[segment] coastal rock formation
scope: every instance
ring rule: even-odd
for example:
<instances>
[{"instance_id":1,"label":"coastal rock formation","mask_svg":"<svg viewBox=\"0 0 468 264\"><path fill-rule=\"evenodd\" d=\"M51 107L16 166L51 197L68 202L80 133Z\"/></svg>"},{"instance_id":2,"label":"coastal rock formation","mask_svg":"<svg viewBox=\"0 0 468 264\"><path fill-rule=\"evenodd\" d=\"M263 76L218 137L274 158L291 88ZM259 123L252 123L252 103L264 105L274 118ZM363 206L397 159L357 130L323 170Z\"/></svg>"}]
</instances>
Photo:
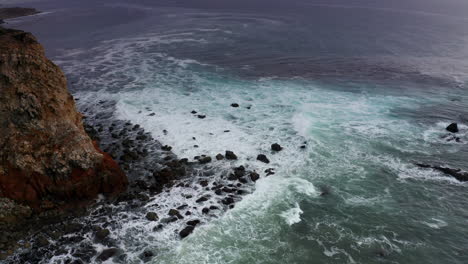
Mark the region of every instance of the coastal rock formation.
<instances>
[{"instance_id":1,"label":"coastal rock formation","mask_svg":"<svg viewBox=\"0 0 468 264\"><path fill-rule=\"evenodd\" d=\"M30 206L38 210L53 208L59 205L67 205L84 202L94 198L100 193L111 195L123 191L127 185L127 178L114 160L108 155L100 150L85 132L82 122L82 115L76 111L74 100L67 90L65 76L59 68L45 57L43 48L31 34L22 31L0 28L0 197L5 197Z\"/></svg>"}]
</instances>

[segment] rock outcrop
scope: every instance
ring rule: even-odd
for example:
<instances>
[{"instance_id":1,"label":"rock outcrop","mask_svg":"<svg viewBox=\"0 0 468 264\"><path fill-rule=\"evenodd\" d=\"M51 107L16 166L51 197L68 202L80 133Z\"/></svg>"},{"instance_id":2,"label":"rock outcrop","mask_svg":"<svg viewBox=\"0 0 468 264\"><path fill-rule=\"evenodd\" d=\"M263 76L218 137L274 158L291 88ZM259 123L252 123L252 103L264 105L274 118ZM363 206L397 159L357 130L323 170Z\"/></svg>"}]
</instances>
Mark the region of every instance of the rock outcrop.
<instances>
[{"instance_id":1,"label":"rock outcrop","mask_svg":"<svg viewBox=\"0 0 468 264\"><path fill-rule=\"evenodd\" d=\"M65 76L59 68L45 57L43 48L31 34L22 31L0 28L0 197L5 197L30 206L38 210L84 202L94 198L100 193L111 195L125 190L127 183L126 176L113 159L99 149L86 133L83 127L81 114L77 112L73 98L67 90Z\"/></svg>"}]
</instances>

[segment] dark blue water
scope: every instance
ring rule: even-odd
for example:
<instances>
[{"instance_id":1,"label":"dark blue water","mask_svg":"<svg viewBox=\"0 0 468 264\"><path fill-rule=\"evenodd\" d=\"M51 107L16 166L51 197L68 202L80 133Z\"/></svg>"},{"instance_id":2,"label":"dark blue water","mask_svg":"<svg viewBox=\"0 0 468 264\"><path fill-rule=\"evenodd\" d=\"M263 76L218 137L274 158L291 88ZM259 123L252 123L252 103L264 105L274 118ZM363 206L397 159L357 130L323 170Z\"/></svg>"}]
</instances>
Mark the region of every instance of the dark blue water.
<instances>
[{"instance_id":1,"label":"dark blue water","mask_svg":"<svg viewBox=\"0 0 468 264\"><path fill-rule=\"evenodd\" d=\"M175 226L159 233L151 231L154 223L128 218L119 220L121 224L111 232L123 241L119 246L129 254L123 263L140 263L138 255L148 247L157 252L155 263L468 263L467 185L439 172L414 166L419 162L468 170L468 93L467 89L468 57L468 1L304 1L121 1L36 1L25 4L47 12L41 15L9 21L11 26L32 31L45 46L49 56L65 70L71 91L80 98L80 107L92 107L98 100L117 100L116 117L139 123L163 143L172 145L180 157L192 157L201 153L215 154L231 148L241 157L239 164L249 163L260 172L268 167L254 160L259 151L268 154L277 173L256 183L256 189L227 214L204 218L205 224L187 239L179 241ZM154 197L155 203L173 206L180 202L182 190L176 189L162 197ZM461 142L447 141L445 127L452 122L459 122ZM193 108L207 114L207 119L201 122L187 115ZM276 154L269 153L269 145L279 141L286 149ZM153 118L139 114L149 106L160 114ZM239 111L228 107L233 101L241 104ZM198 139L199 149L193 149L193 135ZM298 148L305 140L307 149ZM161 135L162 130L172 131L167 135ZM221 133L227 129L233 132L228 135ZM326 189L329 195L320 195Z\"/></svg>"}]
</instances>

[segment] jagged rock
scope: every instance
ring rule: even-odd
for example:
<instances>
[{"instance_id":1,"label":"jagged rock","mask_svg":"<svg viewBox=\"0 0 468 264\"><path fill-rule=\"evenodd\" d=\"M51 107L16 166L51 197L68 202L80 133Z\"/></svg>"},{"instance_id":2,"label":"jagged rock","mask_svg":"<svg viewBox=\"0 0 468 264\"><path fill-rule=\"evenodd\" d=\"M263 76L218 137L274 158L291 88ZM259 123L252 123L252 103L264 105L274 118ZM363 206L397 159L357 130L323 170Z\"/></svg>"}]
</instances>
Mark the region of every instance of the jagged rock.
<instances>
[{"instance_id":1,"label":"jagged rock","mask_svg":"<svg viewBox=\"0 0 468 264\"><path fill-rule=\"evenodd\" d=\"M260 161L268 164L270 162L268 158L267 159L266 155L262 154L260 154L256 157L258 158L256 159Z\"/></svg>"},{"instance_id":2,"label":"jagged rock","mask_svg":"<svg viewBox=\"0 0 468 264\"><path fill-rule=\"evenodd\" d=\"M199 163L204 164L208 163L212 161L212 158L209 156L204 156L206 157L201 157L198 159Z\"/></svg>"},{"instance_id":3,"label":"jagged rock","mask_svg":"<svg viewBox=\"0 0 468 264\"><path fill-rule=\"evenodd\" d=\"M456 133L459 132L458 125L457 123L451 123L450 125L446 127L446 130L452 133Z\"/></svg>"},{"instance_id":4,"label":"jagged rock","mask_svg":"<svg viewBox=\"0 0 468 264\"><path fill-rule=\"evenodd\" d=\"M446 167L436 166L426 164L416 163L415 165L419 167L425 168L429 168L442 172L451 176L458 180L463 182L468 181L468 172L463 171L460 169L455 169Z\"/></svg>"},{"instance_id":5,"label":"jagged rock","mask_svg":"<svg viewBox=\"0 0 468 264\"><path fill-rule=\"evenodd\" d=\"M44 198L61 203L61 207L82 204L83 201L91 201L100 193L112 195L123 191L127 185L127 178L114 160L107 154L101 151L85 132L82 121L82 115L76 111L75 102L67 89L65 76L59 68L45 57L43 48L32 34L17 30L0 28L0 172L0 197L6 197L28 205L38 210L44 210L39 206Z\"/></svg>"},{"instance_id":6,"label":"jagged rock","mask_svg":"<svg viewBox=\"0 0 468 264\"><path fill-rule=\"evenodd\" d=\"M217 154L216 157L217 160L223 160L224 158L225 157L221 154Z\"/></svg>"},{"instance_id":7,"label":"jagged rock","mask_svg":"<svg viewBox=\"0 0 468 264\"><path fill-rule=\"evenodd\" d=\"M231 160L237 160L237 156L234 153L234 152L227 150L225 153L225 155L226 159Z\"/></svg>"},{"instance_id":8,"label":"jagged rock","mask_svg":"<svg viewBox=\"0 0 468 264\"><path fill-rule=\"evenodd\" d=\"M196 220L198 219L195 220L187 221L187 225L194 226L198 225L200 222L200 220Z\"/></svg>"}]
</instances>

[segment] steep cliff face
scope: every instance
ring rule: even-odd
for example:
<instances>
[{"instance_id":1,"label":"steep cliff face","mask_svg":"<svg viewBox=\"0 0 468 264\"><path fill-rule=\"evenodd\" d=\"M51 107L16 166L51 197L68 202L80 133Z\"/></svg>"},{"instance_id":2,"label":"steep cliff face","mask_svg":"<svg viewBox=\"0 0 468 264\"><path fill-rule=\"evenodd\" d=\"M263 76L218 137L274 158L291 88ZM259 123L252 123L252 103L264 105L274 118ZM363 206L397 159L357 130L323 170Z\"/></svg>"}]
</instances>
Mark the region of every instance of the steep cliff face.
<instances>
[{"instance_id":1,"label":"steep cliff face","mask_svg":"<svg viewBox=\"0 0 468 264\"><path fill-rule=\"evenodd\" d=\"M118 193L126 188L127 180L123 172L109 155L102 152L84 131L81 114L77 112L73 98L67 90L65 76L59 68L46 58L42 47L31 34L20 31L0 28L0 197L6 197L29 205L35 208L48 207L51 203L72 203L92 199L99 193L110 194Z\"/></svg>"}]
</instances>

